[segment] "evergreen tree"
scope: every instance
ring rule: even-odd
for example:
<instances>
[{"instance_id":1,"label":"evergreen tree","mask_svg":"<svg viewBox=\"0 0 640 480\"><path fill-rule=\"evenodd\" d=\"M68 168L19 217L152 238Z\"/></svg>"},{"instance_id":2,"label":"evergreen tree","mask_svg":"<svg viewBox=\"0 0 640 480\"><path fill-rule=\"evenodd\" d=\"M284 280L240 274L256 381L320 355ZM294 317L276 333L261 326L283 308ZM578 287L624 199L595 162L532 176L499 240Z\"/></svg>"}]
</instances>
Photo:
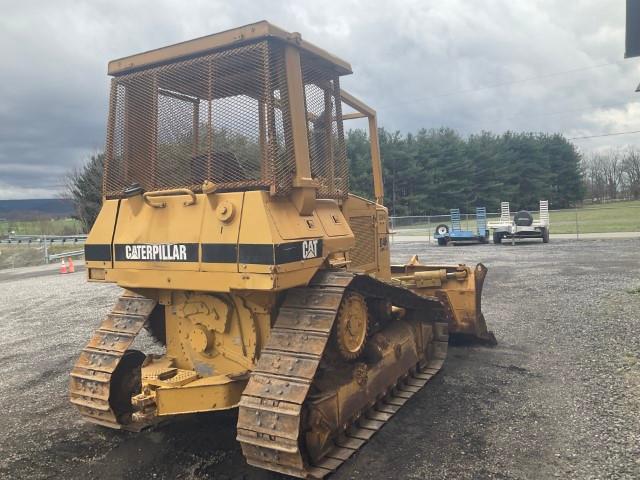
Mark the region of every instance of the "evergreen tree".
<instances>
[{"instance_id":1,"label":"evergreen tree","mask_svg":"<svg viewBox=\"0 0 640 480\"><path fill-rule=\"evenodd\" d=\"M476 206L486 206L489 210L497 211L501 201L510 201L512 209L537 209L539 200L548 199L554 208L563 208L581 201L584 194L584 186L581 159L574 145L560 135L507 132L500 135L484 132L463 138L450 128L420 130L415 134L390 133L381 127L379 131L385 189L385 202L392 215L447 214L450 208L459 208L464 212L473 212ZM369 198L373 197L368 135L362 129L347 132L347 150L349 158L352 192Z\"/></svg>"},{"instance_id":2,"label":"evergreen tree","mask_svg":"<svg viewBox=\"0 0 640 480\"><path fill-rule=\"evenodd\" d=\"M373 180L371 162L370 146L368 136L365 130L359 129L348 130L346 137L346 146L350 175L349 183L351 193L366 198L373 198Z\"/></svg>"},{"instance_id":3,"label":"evergreen tree","mask_svg":"<svg viewBox=\"0 0 640 480\"><path fill-rule=\"evenodd\" d=\"M550 193L549 200L554 208L566 208L573 204L580 201L584 198L585 192L581 169L581 157L574 145L567 141L562 135L555 134L546 137L543 147L549 159L549 166L552 177L550 183Z\"/></svg>"},{"instance_id":4,"label":"evergreen tree","mask_svg":"<svg viewBox=\"0 0 640 480\"><path fill-rule=\"evenodd\" d=\"M565 208L582 201L585 191L584 163L575 147L561 135L506 132L500 135L484 132L464 138L451 129L442 127L405 135L398 131L391 133L380 127L379 134L386 204L392 216L448 214L450 208L460 208L462 212L473 213L476 206L486 206L489 211L498 211L500 201L509 201L513 210L526 208L536 210L540 199L549 199L553 208ZM68 180L68 196L74 200L78 217L88 231L100 210L103 161L103 153L91 157L84 167L71 173ZM345 136L350 173L350 192L366 198L373 199L373 181L368 133L363 130L349 130ZM234 143L234 148L246 148L246 155L252 165L258 163L256 149L252 144L227 132L216 132L218 142ZM163 157L187 157L185 143L179 142L174 151L162 150ZM633 177L627 160L625 165L627 180ZM596 195L590 186L590 195Z\"/></svg>"},{"instance_id":5,"label":"evergreen tree","mask_svg":"<svg viewBox=\"0 0 640 480\"><path fill-rule=\"evenodd\" d=\"M471 182L472 182L470 203L475 206L484 206L490 211L498 211L502 200L504 183L508 164L499 161L498 152L499 146L498 137L488 131L475 135L471 135L467 141L467 154L471 162Z\"/></svg>"}]
</instances>

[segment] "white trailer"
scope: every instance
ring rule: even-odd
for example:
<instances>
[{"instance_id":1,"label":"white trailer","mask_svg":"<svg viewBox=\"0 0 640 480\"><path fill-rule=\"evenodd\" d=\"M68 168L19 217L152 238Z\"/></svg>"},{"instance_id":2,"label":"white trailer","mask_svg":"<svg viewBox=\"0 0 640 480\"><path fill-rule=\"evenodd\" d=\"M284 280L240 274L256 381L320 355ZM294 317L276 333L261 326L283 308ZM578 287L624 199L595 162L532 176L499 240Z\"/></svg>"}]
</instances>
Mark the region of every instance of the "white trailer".
<instances>
[{"instance_id":1,"label":"white trailer","mask_svg":"<svg viewBox=\"0 0 640 480\"><path fill-rule=\"evenodd\" d=\"M548 200L541 200L539 206L539 217L536 221L529 212L523 210L516 213L512 218L510 210L509 202L501 202L501 216L499 220L495 221L490 221L487 225L492 233L494 243L497 244L501 243L503 239L511 239L513 244L516 239L537 238L541 238L544 244L549 242L549 228L550 226L548 204Z\"/></svg>"}]
</instances>

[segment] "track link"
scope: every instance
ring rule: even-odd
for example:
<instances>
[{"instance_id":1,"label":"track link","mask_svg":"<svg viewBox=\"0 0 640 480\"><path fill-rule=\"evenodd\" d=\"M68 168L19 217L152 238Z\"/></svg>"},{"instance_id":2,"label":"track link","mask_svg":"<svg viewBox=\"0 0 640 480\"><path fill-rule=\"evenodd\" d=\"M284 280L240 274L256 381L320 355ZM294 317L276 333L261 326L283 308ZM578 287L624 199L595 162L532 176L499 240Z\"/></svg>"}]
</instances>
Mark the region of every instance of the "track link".
<instances>
[{"instance_id":1,"label":"track link","mask_svg":"<svg viewBox=\"0 0 640 480\"><path fill-rule=\"evenodd\" d=\"M143 297L127 291L118 300L112 310L103 321L81 353L72 370L69 387L71 403L75 404L86 421L117 429L128 428L119 421L118 413L114 411L110 403L111 383L114 372L138 333L143 327L156 304L155 300Z\"/></svg>"},{"instance_id":2,"label":"track link","mask_svg":"<svg viewBox=\"0 0 640 480\"><path fill-rule=\"evenodd\" d=\"M279 312L268 343L263 350L240 401L237 436L248 463L258 467L302 478L320 479L334 471L355 452L398 411L401 406L439 371L445 359L448 343L447 322L435 323L432 361L405 373L388 393L346 430L332 450L314 465L308 465L299 439L304 405L329 338L343 296L347 287L356 285L374 296L390 294L409 306L420 304L420 300L405 290L383 284L367 277L345 272L327 271L318 273L307 288L297 288L288 293Z\"/></svg>"}]
</instances>

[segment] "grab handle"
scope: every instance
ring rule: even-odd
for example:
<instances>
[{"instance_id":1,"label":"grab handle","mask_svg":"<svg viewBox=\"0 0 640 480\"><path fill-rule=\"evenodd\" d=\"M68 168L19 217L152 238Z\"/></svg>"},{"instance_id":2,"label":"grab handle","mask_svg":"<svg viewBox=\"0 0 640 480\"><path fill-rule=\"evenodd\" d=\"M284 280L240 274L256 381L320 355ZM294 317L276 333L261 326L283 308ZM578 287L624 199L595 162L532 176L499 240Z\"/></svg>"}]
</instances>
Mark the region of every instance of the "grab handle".
<instances>
[{"instance_id":1,"label":"grab handle","mask_svg":"<svg viewBox=\"0 0 640 480\"><path fill-rule=\"evenodd\" d=\"M190 199L184 202L183 205L186 206L194 205L197 199L196 195L192 190L185 188L178 188L180 189L162 190L146 192L143 194L143 198L146 204L154 208L166 208L166 202L162 201L154 201L153 199L160 197L178 195L189 195Z\"/></svg>"}]
</instances>

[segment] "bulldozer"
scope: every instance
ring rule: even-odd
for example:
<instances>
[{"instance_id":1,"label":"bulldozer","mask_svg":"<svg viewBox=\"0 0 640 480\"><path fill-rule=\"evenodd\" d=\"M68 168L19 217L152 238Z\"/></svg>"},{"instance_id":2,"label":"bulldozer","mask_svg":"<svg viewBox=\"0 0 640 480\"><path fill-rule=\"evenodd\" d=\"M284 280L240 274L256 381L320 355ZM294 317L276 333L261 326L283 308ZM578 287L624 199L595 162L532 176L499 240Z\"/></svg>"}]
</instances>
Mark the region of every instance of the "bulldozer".
<instances>
[{"instance_id":1,"label":"bulldozer","mask_svg":"<svg viewBox=\"0 0 640 480\"><path fill-rule=\"evenodd\" d=\"M287 31L264 21L109 62L111 80L101 210L85 244L88 281L117 284L123 292L78 357L70 377L70 400L88 422L115 429L137 431L182 414L238 409L237 436L248 464L302 478L322 478L337 469L442 368L450 338L463 338L490 344L496 343L481 313L481 292L487 269L482 265L422 265L416 256L404 265L391 265L388 213L383 204L383 181L375 110L340 88L340 77L352 73L350 64ZM368 119L374 199L366 199L350 193L343 121L356 118ZM135 337L145 328L161 346L162 354L146 354L132 348Z\"/></svg>"}]
</instances>

